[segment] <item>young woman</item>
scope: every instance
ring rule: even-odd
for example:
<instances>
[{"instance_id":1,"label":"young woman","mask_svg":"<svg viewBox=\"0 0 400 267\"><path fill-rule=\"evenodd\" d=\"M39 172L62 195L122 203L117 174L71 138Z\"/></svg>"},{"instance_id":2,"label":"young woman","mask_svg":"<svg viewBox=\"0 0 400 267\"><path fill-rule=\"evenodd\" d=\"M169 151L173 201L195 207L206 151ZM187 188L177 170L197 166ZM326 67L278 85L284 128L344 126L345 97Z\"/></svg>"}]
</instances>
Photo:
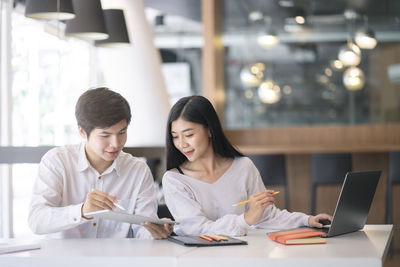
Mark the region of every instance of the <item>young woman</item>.
<instances>
[{"instance_id":1,"label":"young woman","mask_svg":"<svg viewBox=\"0 0 400 267\"><path fill-rule=\"evenodd\" d=\"M276 208L274 204L273 190L266 190L258 171L250 159L244 156L231 145L224 134L217 115L211 103L205 98L201 96L191 96L180 99L172 108L168 118L166 143L167 151L167 171L162 180L166 203L176 221L181 223L175 227L175 232L179 235L193 235L209 233L230 235L235 236L245 235L250 228L283 229L305 226L322 227L322 220L332 220L331 215L323 214L312 216L297 212L290 212ZM249 199L249 204L235 206L231 205Z\"/></svg>"}]
</instances>

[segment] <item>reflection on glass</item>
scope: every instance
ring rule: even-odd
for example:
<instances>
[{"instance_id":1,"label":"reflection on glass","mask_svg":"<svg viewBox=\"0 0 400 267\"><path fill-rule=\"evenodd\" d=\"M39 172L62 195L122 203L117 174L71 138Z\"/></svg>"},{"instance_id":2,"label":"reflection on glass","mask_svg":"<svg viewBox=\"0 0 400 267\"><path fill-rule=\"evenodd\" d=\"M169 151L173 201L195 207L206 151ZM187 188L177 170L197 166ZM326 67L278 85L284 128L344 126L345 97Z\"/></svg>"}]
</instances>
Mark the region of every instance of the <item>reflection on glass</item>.
<instances>
[{"instance_id":1,"label":"reflection on glass","mask_svg":"<svg viewBox=\"0 0 400 267\"><path fill-rule=\"evenodd\" d=\"M365 80L363 71L359 68L355 67L351 67L346 70L343 75L343 82L347 89L352 90L358 90L364 87Z\"/></svg>"},{"instance_id":2,"label":"reflection on glass","mask_svg":"<svg viewBox=\"0 0 400 267\"><path fill-rule=\"evenodd\" d=\"M261 82L263 77L263 73L259 68L254 65L252 66L246 66L241 70L240 74L240 78L243 85L247 87L253 87L258 86Z\"/></svg>"},{"instance_id":3,"label":"reflection on glass","mask_svg":"<svg viewBox=\"0 0 400 267\"><path fill-rule=\"evenodd\" d=\"M280 100L281 96L280 87L271 80L267 80L267 81L262 82L259 88L258 89L258 94L262 102L269 104L272 104L276 103Z\"/></svg>"},{"instance_id":4,"label":"reflection on glass","mask_svg":"<svg viewBox=\"0 0 400 267\"><path fill-rule=\"evenodd\" d=\"M355 35L355 41L358 46L362 49L373 49L376 47L377 43L377 41L375 37L375 33L370 29L365 29L363 30L357 31Z\"/></svg>"},{"instance_id":5,"label":"reflection on glass","mask_svg":"<svg viewBox=\"0 0 400 267\"><path fill-rule=\"evenodd\" d=\"M298 6L288 7L284 4L294 1L257 1L257 5L250 1L225 0L223 16L224 65L226 95L225 102L224 122L227 129L241 129L283 126L297 126L339 124L390 123L400 122L400 101L392 96L397 92L398 80L394 74L387 75L388 71L400 63L398 59L400 38L396 21L399 14L388 14L385 18L369 14L369 24L364 23L365 28L373 28L380 41L374 49L366 51L355 35L355 31L362 21L358 18L356 22L346 24L345 7L338 7L334 10L321 1L315 1L313 8L308 10L306 16L296 11ZM253 62L261 62L266 65L261 82L251 70L245 70L253 82L244 83L241 74L243 66ZM279 43L272 47L268 45L266 50L258 44L261 30L275 29L279 37ZM263 13L265 23L250 22L248 16L253 9ZM273 86L261 85L264 80L271 80L280 86L280 94L272 90ZM365 9L372 10L375 6L366 2ZM287 26L296 26L296 32L288 30ZM298 24L301 20L300 15L305 18L305 24ZM351 67L356 66L360 71L354 72ZM398 0L388 0L393 6ZM258 12L256 19L261 18Z\"/></svg>"},{"instance_id":6,"label":"reflection on glass","mask_svg":"<svg viewBox=\"0 0 400 267\"><path fill-rule=\"evenodd\" d=\"M258 38L257 41L260 46L264 48L269 48L274 46L278 44L279 42L279 40L275 32L271 30L267 31L269 32L262 33Z\"/></svg>"},{"instance_id":7,"label":"reflection on glass","mask_svg":"<svg viewBox=\"0 0 400 267\"><path fill-rule=\"evenodd\" d=\"M348 43L348 44L341 47L339 51L338 57L341 62L342 62L344 66L358 66L361 60L361 52L358 46L352 43Z\"/></svg>"},{"instance_id":8,"label":"reflection on glass","mask_svg":"<svg viewBox=\"0 0 400 267\"><path fill-rule=\"evenodd\" d=\"M343 67L343 63L339 60L331 60L330 62L330 66L335 70L337 71L342 70L344 66Z\"/></svg>"}]
</instances>

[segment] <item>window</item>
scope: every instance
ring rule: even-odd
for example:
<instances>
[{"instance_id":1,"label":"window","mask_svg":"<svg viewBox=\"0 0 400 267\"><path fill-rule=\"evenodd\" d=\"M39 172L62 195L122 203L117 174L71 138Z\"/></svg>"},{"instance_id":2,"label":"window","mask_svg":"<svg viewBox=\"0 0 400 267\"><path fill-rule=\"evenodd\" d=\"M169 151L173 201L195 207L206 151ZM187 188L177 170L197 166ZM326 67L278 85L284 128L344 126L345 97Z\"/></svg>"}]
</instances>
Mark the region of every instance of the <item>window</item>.
<instances>
[{"instance_id":1,"label":"window","mask_svg":"<svg viewBox=\"0 0 400 267\"><path fill-rule=\"evenodd\" d=\"M62 27L63 23L38 21L27 18L16 7L11 13L11 39L6 37L5 42L11 44L11 71L12 75L11 92L11 104L7 111L11 125L11 141L7 143L3 141L1 145L24 146L57 145L80 142L80 137L78 133L74 113L75 104L80 94L91 86L91 78L96 76L91 74L97 70L93 68L93 47L90 43L76 39L63 39L58 29ZM27 223L28 210L32 189L37 171L38 164L15 164L10 166L0 165L5 169L1 174L3 185L2 191L7 193L7 197L3 195L3 204L11 209L2 211L3 232L0 236L28 237L32 235ZM8 186L4 181L10 181L12 186ZM1 136L6 133L1 132Z\"/></svg>"}]
</instances>

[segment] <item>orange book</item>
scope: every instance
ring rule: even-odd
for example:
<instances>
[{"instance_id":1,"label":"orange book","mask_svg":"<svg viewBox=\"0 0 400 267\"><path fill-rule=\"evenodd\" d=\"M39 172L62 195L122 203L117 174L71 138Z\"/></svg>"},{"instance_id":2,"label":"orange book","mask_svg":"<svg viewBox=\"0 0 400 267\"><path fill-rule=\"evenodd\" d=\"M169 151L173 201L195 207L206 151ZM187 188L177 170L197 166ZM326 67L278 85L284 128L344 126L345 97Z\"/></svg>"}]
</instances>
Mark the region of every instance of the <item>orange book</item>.
<instances>
[{"instance_id":1,"label":"orange book","mask_svg":"<svg viewBox=\"0 0 400 267\"><path fill-rule=\"evenodd\" d=\"M325 244L326 240L320 236L325 234L324 232L305 228L307 229L300 229L284 231L276 232L268 234L268 236L271 240L287 245L313 244Z\"/></svg>"}]
</instances>

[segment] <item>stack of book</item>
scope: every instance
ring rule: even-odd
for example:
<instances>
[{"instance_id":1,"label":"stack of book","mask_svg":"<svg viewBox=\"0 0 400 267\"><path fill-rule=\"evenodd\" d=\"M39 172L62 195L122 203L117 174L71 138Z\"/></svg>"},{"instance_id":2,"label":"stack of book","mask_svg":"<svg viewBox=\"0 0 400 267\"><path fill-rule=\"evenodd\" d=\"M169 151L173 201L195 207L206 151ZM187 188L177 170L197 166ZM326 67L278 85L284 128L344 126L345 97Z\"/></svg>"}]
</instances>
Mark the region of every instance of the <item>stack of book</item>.
<instances>
[{"instance_id":1,"label":"stack of book","mask_svg":"<svg viewBox=\"0 0 400 267\"><path fill-rule=\"evenodd\" d=\"M281 231L267 234L270 239L279 243L287 245L313 244L325 244L326 240L320 236L325 234L324 232L312 229L304 228L302 229L298 229L285 231Z\"/></svg>"}]
</instances>

